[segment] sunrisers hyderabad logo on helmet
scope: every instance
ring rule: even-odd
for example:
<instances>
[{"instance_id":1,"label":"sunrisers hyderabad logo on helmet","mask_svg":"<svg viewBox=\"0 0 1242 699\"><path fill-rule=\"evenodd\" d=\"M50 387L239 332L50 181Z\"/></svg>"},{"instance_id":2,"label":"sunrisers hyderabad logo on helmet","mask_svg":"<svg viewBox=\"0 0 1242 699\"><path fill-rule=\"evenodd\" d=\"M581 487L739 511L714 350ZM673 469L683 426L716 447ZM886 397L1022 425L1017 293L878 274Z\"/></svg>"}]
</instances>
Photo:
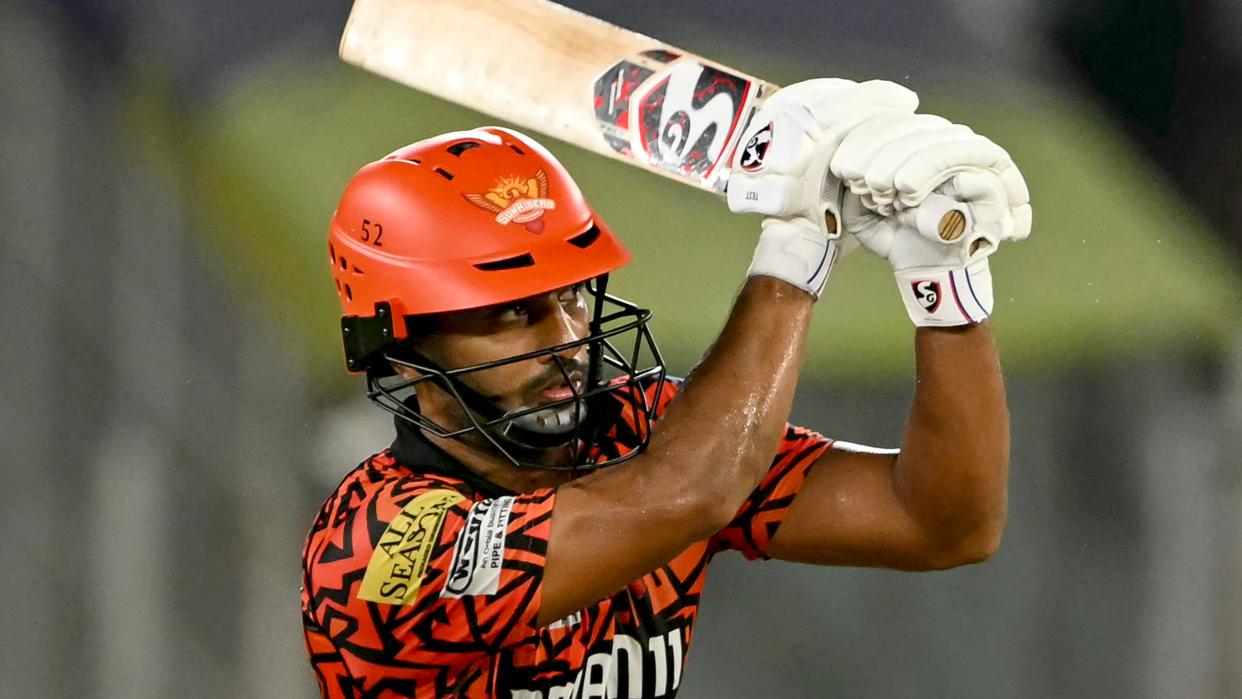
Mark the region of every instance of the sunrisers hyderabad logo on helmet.
<instances>
[{"instance_id":1,"label":"sunrisers hyderabad logo on helmet","mask_svg":"<svg viewBox=\"0 0 1242 699\"><path fill-rule=\"evenodd\" d=\"M547 196L549 186L547 174L541 168L531 177L509 176L501 178L488 192L480 194L468 193L463 195L467 200L476 206L496 214L495 221L503 225L514 223L523 224L527 231L536 234L541 233L544 227L543 215L545 211L555 209L557 204Z\"/></svg>"}]
</instances>

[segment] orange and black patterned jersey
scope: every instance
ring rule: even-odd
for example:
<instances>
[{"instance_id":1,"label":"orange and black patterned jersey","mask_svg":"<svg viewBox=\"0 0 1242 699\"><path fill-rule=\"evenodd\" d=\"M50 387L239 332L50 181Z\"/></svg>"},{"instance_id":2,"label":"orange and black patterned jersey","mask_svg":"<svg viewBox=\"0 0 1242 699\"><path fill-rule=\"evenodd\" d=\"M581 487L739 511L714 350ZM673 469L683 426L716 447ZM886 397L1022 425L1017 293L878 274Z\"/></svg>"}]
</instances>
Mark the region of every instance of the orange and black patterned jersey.
<instances>
[{"instance_id":1,"label":"orange and black patterned jersey","mask_svg":"<svg viewBox=\"0 0 1242 699\"><path fill-rule=\"evenodd\" d=\"M541 602L542 578L556 494L553 488L522 494L506 492L470 473L400 420L394 446L370 458L349 474L319 512L305 544L302 604L306 645L323 697L564 699L594 697L673 697L679 687L709 560L720 550L733 549L752 559L766 557L770 542L814 461L829 447L830 440L802 428L788 427L770 470L727 528L683 551L665 565L596 604L542 628L535 624ZM676 391L676 382L667 382L657 414Z\"/></svg>"}]
</instances>

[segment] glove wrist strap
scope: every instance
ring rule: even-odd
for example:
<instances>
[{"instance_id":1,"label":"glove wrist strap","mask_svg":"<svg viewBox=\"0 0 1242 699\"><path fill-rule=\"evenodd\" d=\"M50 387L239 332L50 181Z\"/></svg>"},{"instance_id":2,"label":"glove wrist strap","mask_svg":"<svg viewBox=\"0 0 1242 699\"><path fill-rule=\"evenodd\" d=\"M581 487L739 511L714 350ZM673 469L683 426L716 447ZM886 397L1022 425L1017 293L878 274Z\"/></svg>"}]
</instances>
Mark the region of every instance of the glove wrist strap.
<instances>
[{"instance_id":1,"label":"glove wrist strap","mask_svg":"<svg viewBox=\"0 0 1242 699\"><path fill-rule=\"evenodd\" d=\"M806 291L818 299L823 290L837 254L837 243L828 239L808 223L804 226L788 221L768 218L765 223L747 276L769 276L777 278Z\"/></svg>"},{"instance_id":2,"label":"glove wrist strap","mask_svg":"<svg viewBox=\"0 0 1242 699\"><path fill-rule=\"evenodd\" d=\"M988 260L985 258L965 268L953 269L914 269L895 272L898 288L912 322L917 326L948 327L981 323L990 316L994 308L992 281Z\"/></svg>"}]
</instances>

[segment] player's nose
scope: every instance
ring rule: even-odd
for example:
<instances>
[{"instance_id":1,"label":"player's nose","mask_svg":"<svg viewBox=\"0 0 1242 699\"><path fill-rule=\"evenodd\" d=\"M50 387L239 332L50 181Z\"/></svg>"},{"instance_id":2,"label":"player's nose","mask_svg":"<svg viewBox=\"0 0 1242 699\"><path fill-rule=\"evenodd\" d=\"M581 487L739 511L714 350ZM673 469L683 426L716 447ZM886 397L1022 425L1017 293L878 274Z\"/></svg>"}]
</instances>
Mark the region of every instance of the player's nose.
<instances>
[{"instance_id":1,"label":"player's nose","mask_svg":"<svg viewBox=\"0 0 1242 699\"><path fill-rule=\"evenodd\" d=\"M544 332L542 339L545 347L554 347L576 342L586 338L588 330L588 324L558 303L553 310L543 318ZM569 359L585 351L585 346L576 346L567 348L556 353L563 359ZM552 355L543 357L544 362L554 362Z\"/></svg>"}]
</instances>

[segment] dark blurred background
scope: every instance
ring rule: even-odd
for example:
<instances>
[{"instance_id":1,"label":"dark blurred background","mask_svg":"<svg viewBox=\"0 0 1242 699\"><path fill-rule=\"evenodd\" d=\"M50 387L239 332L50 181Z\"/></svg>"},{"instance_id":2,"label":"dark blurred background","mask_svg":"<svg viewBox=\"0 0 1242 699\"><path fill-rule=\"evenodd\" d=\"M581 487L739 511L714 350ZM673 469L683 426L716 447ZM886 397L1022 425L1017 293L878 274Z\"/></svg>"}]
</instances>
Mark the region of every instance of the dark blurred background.
<instances>
[{"instance_id":1,"label":"dark blurred background","mask_svg":"<svg viewBox=\"0 0 1242 699\"><path fill-rule=\"evenodd\" d=\"M323 254L327 223L344 183L358 166L411 140L491 120L339 64L334 51L350 4L244 0L225 3L19 0L0 3L0 380L0 595L0 697L311 697L316 691L301 645L298 599L300 542L319 503L346 471L390 440L391 424L342 368L335 298ZM908 0L893 2L589 1L566 4L783 84L815 76L894 79L921 93L925 109L965 122L1008 148L1029 178L1037 217L1033 237L994 258L999 309L993 322L1007 369L1014 419L1010 525L1001 552L983 567L921 575L720 560L710 581L682 696L1242 697L1242 167L1242 4L1228 0L1009 0ZM719 328L747 265L758 221L731 215L713 198L547 139L636 256L617 281L621 292L656 311L656 331L676 372L686 372ZM843 263L822 303L795 418L833 436L886 446L898 442L911 391L911 333L884 263L860 255Z\"/></svg>"}]
</instances>

